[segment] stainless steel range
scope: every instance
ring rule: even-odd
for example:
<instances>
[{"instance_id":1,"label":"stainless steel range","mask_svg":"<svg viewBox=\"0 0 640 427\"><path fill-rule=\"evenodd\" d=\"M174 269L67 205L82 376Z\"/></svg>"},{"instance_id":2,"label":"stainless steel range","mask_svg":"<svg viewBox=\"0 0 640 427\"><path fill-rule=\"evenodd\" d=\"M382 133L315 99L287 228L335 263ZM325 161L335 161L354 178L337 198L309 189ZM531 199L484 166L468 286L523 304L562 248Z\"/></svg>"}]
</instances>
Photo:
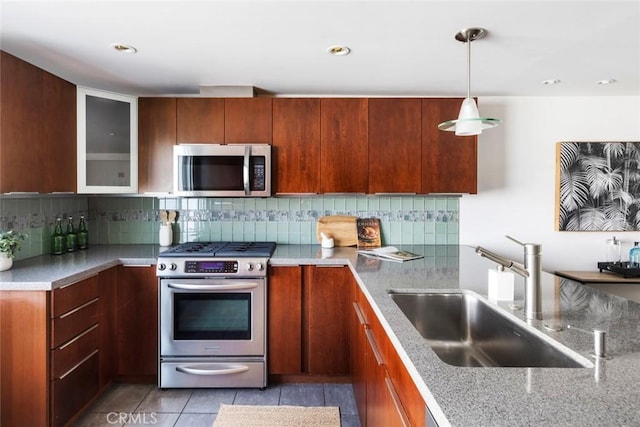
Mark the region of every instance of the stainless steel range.
<instances>
[{"instance_id":1,"label":"stainless steel range","mask_svg":"<svg viewBox=\"0 0 640 427\"><path fill-rule=\"evenodd\" d=\"M266 344L266 313L267 263L276 246L275 242L190 242L173 247L159 255L157 263L157 273L160 288L159 327L159 370L158 383L161 388L267 387Z\"/></svg>"}]
</instances>

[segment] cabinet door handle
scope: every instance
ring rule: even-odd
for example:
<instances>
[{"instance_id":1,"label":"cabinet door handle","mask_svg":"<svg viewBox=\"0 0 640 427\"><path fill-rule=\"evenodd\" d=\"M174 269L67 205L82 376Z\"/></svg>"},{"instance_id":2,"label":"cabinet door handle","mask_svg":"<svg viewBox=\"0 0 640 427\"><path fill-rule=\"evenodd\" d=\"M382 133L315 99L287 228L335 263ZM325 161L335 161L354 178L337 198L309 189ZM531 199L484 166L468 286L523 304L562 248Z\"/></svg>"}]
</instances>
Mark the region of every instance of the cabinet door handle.
<instances>
[{"instance_id":1,"label":"cabinet door handle","mask_svg":"<svg viewBox=\"0 0 640 427\"><path fill-rule=\"evenodd\" d=\"M99 297L97 297L76 308L59 316L59 319L63 319L73 314L90 305L97 302L99 299Z\"/></svg>"},{"instance_id":2,"label":"cabinet door handle","mask_svg":"<svg viewBox=\"0 0 640 427\"><path fill-rule=\"evenodd\" d=\"M369 343L373 353L376 360L377 365L380 366L384 365L384 360L375 342L375 338L373 337L372 332L369 328L365 329L365 334Z\"/></svg>"},{"instance_id":3,"label":"cabinet door handle","mask_svg":"<svg viewBox=\"0 0 640 427\"><path fill-rule=\"evenodd\" d=\"M388 376L385 376L385 383L388 391L391 397L397 412L401 416L402 425L405 427L410 427L411 423L399 397L391 380Z\"/></svg>"}]
</instances>

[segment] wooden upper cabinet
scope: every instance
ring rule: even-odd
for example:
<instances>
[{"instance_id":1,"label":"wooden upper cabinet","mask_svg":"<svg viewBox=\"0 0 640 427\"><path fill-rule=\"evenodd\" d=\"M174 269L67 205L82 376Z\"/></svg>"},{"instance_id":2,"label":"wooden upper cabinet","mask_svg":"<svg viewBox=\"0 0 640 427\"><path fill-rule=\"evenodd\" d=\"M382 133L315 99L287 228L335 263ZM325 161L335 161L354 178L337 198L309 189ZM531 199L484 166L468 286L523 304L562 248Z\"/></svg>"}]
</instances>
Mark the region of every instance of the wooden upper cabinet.
<instances>
[{"instance_id":1,"label":"wooden upper cabinet","mask_svg":"<svg viewBox=\"0 0 640 427\"><path fill-rule=\"evenodd\" d=\"M176 98L139 98L138 104L138 188L140 193L149 192L172 192L173 148L177 141Z\"/></svg>"},{"instance_id":2,"label":"wooden upper cabinet","mask_svg":"<svg viewBox=\"0 0 640 427\"><path fill-rule=\"evenodd\" d=\"M369 172L368 193L421 193L421 99L397 99L375 98L369 100L368 106L369 110L368 146L369 154Z\"/></svg>"},{"instance_id":3,"label":"wooden upper cabinet","mask_svg":"<svg viewBox=\"0 0 640 427\"><path fill-rule=\"evenodd\" d=\"M224 101L224 143L261 143L270 144L272 141L272 98L226 98Z\"/></svg>"},{"instance_id":4,"label":"wooden upper cabinet","mask_svg":"<svg viewBox=\"0 0 640 427\"><path fill-rule=\"evenodd\" d=\"M220 144L224 143L225 125L225 101L221 98L178 98L176 111L177 119L177 143L211 143Z\"/></svg>"},{"instance_id":5,"label":"wooden upper cabinet","mask_svg":"<svg viewBox=\"0 0 640 427\"><path fill-rule=\"evenodd\" d=\"M446 132L438 129L438 124L444 121L456 118L458 114L463 99L447 98L431 98L422 100L422 193L477 193L477 136L468 136L462 137L456 136L454 132Z\"/></svg>"},{"instance_id":6,"label":"wooden upper cabinet","mask_svg":"<svg viewBox=\"0 0 640 427\"><path fill-rule=\"evenodd\" d=\"M0 192L41 192L43 177L43 162L44 158L41 149L42 128L39 124L42 118L42 70L9 54L2 52L0 60L1 70L1 76L0 137L2 142L0 146Z\"/></svg>"},{"instance_id":7,"label":"wooden upper cabinet","mask_svg":"<svg viewBox=\"0 0 640 427\"><path fill-rule=\"evenodd\" d=\"M40 143L43 149L45 162L43 163L45 178L40 192L76 192L77 188L76 160L77 150L77 129L76 86L73 84L43 70L42 116L41 121L43 128L42 139Z\"/></svg>"},{"instance_id":8,"label":"wooden upper cabinet","mask_svg":"<svg viewBox=\"0 0 640 427\"><path fill-rule=\"evenodd\" d=\"M76 86L5 52L1 52L0 67L1 65L0 131L0 192L37 192L41 193L60 192L76 192Z\"/></svg>"},{"instance_id":9,"label":"wooden upper cabinet","mask_svg":"<svg viewBox=\"0 0 640 427\"><path fill-rule=\"evenodd\" d=\"M368 193L368 100L355 98L322 98L321 103L321 193Z\"/></svg>"},{"instance_id":10,"label":"wooden upper cabinet","mask_svg":"<svg viewBox=\"0 0 640 427\"><path fill-rule=\"evenodd\" d=\"M273 103L273 146L272 161L274 173L273 178L273 185L275 193L320 193L320 99L288 98L274 98Z\"/></svg>"}]
</instances>

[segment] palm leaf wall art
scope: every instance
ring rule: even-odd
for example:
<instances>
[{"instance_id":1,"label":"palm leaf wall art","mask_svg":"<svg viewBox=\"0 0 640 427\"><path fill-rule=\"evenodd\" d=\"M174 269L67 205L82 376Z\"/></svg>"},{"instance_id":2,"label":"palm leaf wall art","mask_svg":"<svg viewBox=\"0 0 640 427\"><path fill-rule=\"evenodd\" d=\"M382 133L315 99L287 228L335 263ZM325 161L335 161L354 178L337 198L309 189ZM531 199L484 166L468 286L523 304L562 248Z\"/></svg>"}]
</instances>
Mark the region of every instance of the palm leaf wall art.
<instances>
[{"instance_id":1,"label":"palm leaf wall art","mask_svg":"<svg viewBox=\"0 0 640 427\"><path fill-rule=\"evenodd\" d=\"M556 180L556 231L640 231L640 142L559 142L556 147L557 155Z\"/></svg>"}]
</instances>

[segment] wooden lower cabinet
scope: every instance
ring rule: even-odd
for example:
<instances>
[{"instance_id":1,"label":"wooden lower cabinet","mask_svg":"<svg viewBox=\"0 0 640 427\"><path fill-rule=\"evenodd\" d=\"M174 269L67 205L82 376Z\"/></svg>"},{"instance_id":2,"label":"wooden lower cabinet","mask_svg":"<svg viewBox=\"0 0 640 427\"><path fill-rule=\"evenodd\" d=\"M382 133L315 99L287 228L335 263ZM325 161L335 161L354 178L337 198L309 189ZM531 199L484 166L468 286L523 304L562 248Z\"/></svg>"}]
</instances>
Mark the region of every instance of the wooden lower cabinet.
<instances>
[{"instance_id":1,"label":"wooden lower cabinet","mask_svg":"<svg viewBox=\"0 0 640 427\"><path fill-rule=\"evenodd\" d=\"M157 383L158 355L158 285L154 266L130 266L120 265L118 269L117 292L117 342L118 350L117 377L130 382Z\"/></svg>"},{"instance_id":2,"label":"wooden lower cabinet","mask_svg":"<svg viewBox=\"0 0 640 427\"><path fill-rule=\"evenodd\" d=\"M132 293L126 286L118 290L119 267L113 267L96 275L52 291L0 291L0 334L2 341L0 348L0 426L69 426L114 378L118 369L118 356L123 351L140 355L145 361L153 351L155 378L156 338L145 337L150 327L131 339L136 342L135 347L118 347L117 335L118 301L121 297L130 302ZM147 270L139 269L136 273L124 274L125 279L140 276L144 277L143 294L138 300L149 298L141 307L151 304L157 312L157 289L155 276ZM157 331L157 318L138 325L154 324L152 332ZM153 340L152 350L140 347ZM120 316L119 320L124 321L132 317ZM141 310L141 316L147 315L147 311Z\"/></svg>"},{"instance_id":3,"label":"wooden lower cabinet","mask_svg":"<svg viewBox=\"0 0 640 427\"><path fill-rule=\"evenodd\" d=\"M426 405L376 316L356 284L351 293L350 321L351 335L350 345L352 354L351 363L351 374L357 408L362 426L425 426Z\"/></svg>"},{"instance_id":4,"label":"wooden lower cabinet","mask_svg":"<svg viewBox=\"0 0 640 427\"><path fill-rule=\"evenodd\" d=\"M294 376L291 380L298 380L303 375L306 381L324 381L333 379L337 381L349 377L349 341L348 294L353 277L347 266L320 267L307 265L303 266L270 267L268 287L268 370L271 380L288 380L284 376Z\"/></svg>"}]
</instances>

